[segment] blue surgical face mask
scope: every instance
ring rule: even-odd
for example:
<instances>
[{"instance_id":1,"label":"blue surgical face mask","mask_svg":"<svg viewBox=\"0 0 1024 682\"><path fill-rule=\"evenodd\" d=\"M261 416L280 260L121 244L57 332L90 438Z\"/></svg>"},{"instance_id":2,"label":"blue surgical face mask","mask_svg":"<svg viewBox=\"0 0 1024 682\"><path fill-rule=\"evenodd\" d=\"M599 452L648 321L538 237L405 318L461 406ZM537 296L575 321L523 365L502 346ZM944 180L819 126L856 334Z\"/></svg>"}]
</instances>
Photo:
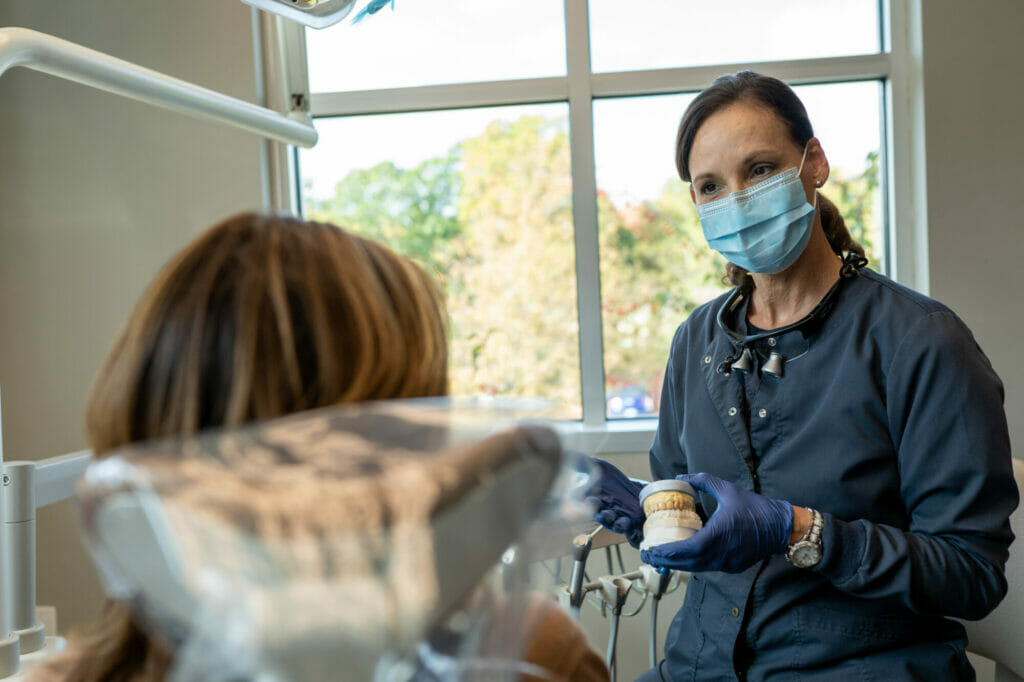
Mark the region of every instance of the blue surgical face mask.
<instances>
[{"instance_id":1,"label":"blue surgical face mask","mask_svg":"<svg viewBox=\"0 0 1024 682\"><path fill-rule=\"evenodd\" d=\"M804 158L798 168L791 168L755 185L733 193L727 197L698 206L698 214L704 234L710 246L731 262L749 272L763 274L775 274L788 268L797 260L806 247L812 232L816 206L807 202L805 189L800 179Z\"/></svg>"}]
</instances>

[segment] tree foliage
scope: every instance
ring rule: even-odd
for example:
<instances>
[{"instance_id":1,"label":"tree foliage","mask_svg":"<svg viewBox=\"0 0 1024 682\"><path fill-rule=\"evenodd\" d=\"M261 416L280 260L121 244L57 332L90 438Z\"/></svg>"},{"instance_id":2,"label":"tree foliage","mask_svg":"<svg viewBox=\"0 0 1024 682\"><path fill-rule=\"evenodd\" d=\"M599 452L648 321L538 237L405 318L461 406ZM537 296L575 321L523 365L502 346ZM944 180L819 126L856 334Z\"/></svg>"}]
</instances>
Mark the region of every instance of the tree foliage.
<instances>
[{"instance_id":1,"label":"tree foliage","mask_svg":"<svg viewBox=\"0 0 1024 682\"><path fill-rule=\"evenodd\" d=\"M566 413L579 417L579 365L575 267L568 136L563 123L528 117L511 123L493 122L481 136L464 142L462 153L463 192L457 210L466 238L468 258L452 267L456 286L450 285L448 298L452 324L452 385L459 392L551 398L561 406L575 406Z\"/></svg>"},{"instance_id":2,"label":"tree foliage","mask_svg":"<svg viewBox=\"0 0 1024 682\"><path fill-rule=\"evenodd\" d=\"M458 167L460 151L457 146L444 157L429 159L410 170L405 170L390 162L383 162L371 168L352 171L336 185L334 197L326 200L307 200L305 213L310 219L334 222L365 236L387 243L398 252L408 255L435 272L445 274L451 265L462 257L462 226L457 214L462 177Z\"/></svg>"}]
</instances>

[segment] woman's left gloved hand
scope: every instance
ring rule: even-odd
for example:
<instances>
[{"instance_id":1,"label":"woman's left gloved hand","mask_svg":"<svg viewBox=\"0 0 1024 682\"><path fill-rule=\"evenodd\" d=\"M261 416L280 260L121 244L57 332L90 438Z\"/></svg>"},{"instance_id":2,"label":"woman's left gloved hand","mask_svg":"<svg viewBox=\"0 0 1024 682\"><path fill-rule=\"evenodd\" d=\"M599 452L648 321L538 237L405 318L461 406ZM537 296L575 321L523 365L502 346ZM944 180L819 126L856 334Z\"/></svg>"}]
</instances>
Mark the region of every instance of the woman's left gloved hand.
<instances>
[{"instance_id":1,"label":"woman's left gloved hand","mask_svg":"<svg viewBox=\"0 0 1024 682\"><path fill-rule=\"evenodd\" d=\"M697 490L708 494L717 501L717 507L703 528L690 538L656 546L641 553L641 560L653 566L693 572L710 571L739 572L772 554L786 552L793 527L793 509L789 502L772 499L742 488L728 481L703 473L676 476L678 480L686 481Z\"/></svg>"},{"instance_id":2,"label":"woman's left gloved hand","mask_svg":"<svg viewBox=\"0 0 1024 682\"><path fill-rule=\"evenodd\" d=\"M645 483L631 479L609 462L598 458L592 458L598 474L586 495L586 501L591 504L594 510L594 520L613 532L624 534L632 546L637 547L642 540L645 515L638 496Z\"/></svg>"}]
</instances>

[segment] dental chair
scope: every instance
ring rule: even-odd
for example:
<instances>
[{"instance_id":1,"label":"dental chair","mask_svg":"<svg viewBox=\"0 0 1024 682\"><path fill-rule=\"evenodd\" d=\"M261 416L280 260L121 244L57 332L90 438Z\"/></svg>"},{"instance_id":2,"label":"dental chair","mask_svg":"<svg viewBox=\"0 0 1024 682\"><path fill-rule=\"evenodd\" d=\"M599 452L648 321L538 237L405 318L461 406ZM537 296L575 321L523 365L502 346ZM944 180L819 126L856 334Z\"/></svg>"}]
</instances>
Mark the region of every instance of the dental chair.
<instances>
[{"instance_id":1,"label":"dental chair","mask_svg":"<svg viewBox=\"0 0 1024 682\"><path fill-rule=\"evenodd\" d=\"M1005 571L1009 587L1006 597L988 616L978 621L964 621L968 636L968 650L995 661L995 682L1024 682L1024 460L1013 459L1013 470L1022 502L1013 513L1010 520L1012 529L1016 537L1011 547Z\"/></svg>"},{"instance_id":2,"label":"dental chair","mask_svg":"<svg viewBox=\"0 0 1024 682\"><path fill-rule=\"evenodd\" d=\"M516 602L506 580L490 580L505 553L548 506L563 457L558 437L545 426L494 426L495 418L406 400L313 411L232 430L125 448L89 465L76 497L85 537L109 596L131 604L137 623L176 650L173 681L246 679L305 680L511 679L523 670L517 658L524 644L515 627ZM498 642L484 634L496 624L503 633Z\"/></svg>"}]
</instances>

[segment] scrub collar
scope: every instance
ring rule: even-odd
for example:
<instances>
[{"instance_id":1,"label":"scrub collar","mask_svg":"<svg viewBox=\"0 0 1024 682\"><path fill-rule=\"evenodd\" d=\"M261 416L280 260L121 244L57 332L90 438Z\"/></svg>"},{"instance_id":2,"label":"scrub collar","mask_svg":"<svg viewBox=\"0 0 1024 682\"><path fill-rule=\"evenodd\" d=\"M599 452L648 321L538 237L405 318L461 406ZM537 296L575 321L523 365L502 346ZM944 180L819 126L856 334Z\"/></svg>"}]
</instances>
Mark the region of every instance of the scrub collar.
<instances>
[{"instance_id":1,"label":"scrub collar","mask_svg":"<svg viewBox=\"0 0 1024 682\"><path fill-rule=\"evenodd\" d=\"M717 313L717 326L725 333L736 352L735 357L731 357L721 364L720 370L730 374L732 365L739 357L743 350L755 342L771 337L777 337L794 330L800 330L805 337L826 320L834 306L837 294L844 282L859 275L859 270L867 264L867 258L849 251L843 259L840 269L840 277L811 312L799 320L783 327L751 334L745 334L746 325L736 313L745 309L752 290L751 286L740 286L734 289Z\"/></svg>"}]
</instances>

